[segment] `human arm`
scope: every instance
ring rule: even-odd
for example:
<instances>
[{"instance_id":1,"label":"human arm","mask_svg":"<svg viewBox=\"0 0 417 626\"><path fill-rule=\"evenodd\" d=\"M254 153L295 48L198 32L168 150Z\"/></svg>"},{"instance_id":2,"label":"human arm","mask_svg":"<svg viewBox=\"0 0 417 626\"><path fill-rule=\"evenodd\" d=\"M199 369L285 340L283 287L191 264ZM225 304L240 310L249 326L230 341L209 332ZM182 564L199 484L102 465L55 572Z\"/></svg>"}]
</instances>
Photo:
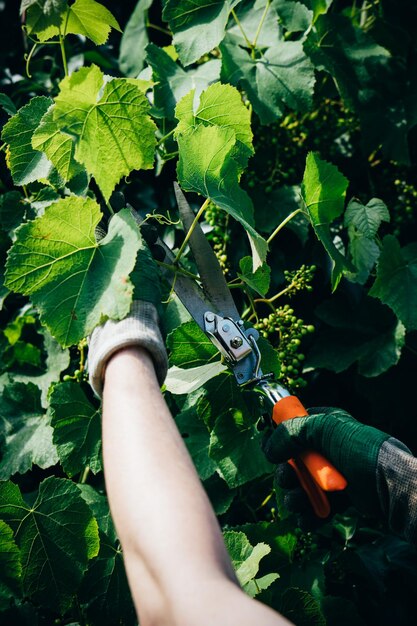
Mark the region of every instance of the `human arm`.
<instances>
[{"instance_id":1,"label":"human arm","mask_svg":"<svg viewBox=\"0 0 417 626\"><path fill-rule=\"evenodd\" d=\"M228 555L225 548L220 528L185 446L162 396L149 353L139 347L121 349L112 356L106 367L103 400L103 449L106 486L113 518L123 549L128 579L141 624L196 626L213 625L232 626L289 624L286 620L270 609L247 596L239 587Z\"/></svg>"},{"instance_id":2,"label":"human arm","mask_svg":"<svg viewBox=\"0 0 417 626\"><path fill-rule=\"evenodd\" d=\"M313 449L321 453L335 465L348 481L347 493L359 510L385 519L392 529L412 543L417 543L417 460L402 443L379 430L356 421L347 413L339 409L328 408L310 409L308 417L301 417L285 422L276 428L265 444L265 453L270 461L279 464L307 449ZM287 499L290 508L303 508L300 490L290 489ZM280 466L278 480L282 487L294 487L290 471Z\"/></svg>"}]
</instances>

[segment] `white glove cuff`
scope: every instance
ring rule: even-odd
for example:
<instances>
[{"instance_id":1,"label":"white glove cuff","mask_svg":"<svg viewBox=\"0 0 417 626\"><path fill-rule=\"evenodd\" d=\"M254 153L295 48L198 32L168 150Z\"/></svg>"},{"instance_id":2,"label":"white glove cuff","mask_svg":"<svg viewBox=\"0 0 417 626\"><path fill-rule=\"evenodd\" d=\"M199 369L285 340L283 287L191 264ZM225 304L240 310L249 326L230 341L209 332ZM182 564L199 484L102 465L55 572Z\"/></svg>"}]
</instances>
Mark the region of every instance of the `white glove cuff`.
<instances>
[{"instance_id":1,"label":"white glove cuff","mask_svg":"<svg viewBox=\"0 0 417 626\"><path fill-rule=\"evenodd\" d=\"M153 360L156 374L160 385L164 382L167 373L168 361L165 346L159 328L157 310L153 304L143 301L133 301L129 316L120 321L108 320L104 325L95 328L89 340L88 367L89 373L89 382L97 396L102 397L105 368L110 357L120 349L132 346L140 346L145 348L150 354Z\"/></svg>"}]
</instances>

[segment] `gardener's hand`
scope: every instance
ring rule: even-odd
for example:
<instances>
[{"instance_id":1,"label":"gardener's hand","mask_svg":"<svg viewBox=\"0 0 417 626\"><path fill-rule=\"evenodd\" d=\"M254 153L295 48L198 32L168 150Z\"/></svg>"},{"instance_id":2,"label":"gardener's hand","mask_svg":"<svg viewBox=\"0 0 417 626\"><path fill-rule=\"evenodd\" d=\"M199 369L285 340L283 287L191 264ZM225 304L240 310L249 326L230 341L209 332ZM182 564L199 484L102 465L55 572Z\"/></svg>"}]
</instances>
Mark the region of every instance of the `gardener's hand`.
<instances>
[{"instance_id":1,"label":"gardener's hand","mask_svg":"<svg viewBox=\"0 0 417 626\"><path fill-rule=\"evenodd\" d=\"M145 348L151 355L159 384L162 385L166 376L168 364L166 349L159 327L158 318L158 309L161 299L160 294L158 268L152 257L145 242L143 246L139 251L135 269L131 276L134 287L134 298L129 315L121 321L108 320L104 325L95 328L89 340L88 367L90 384L97 395L102 396L105 368L111 356L121 349L133 346L140 346ZM142 236L147 238L151 234L150 244L154 243L153 233L149 233L149 228L142 230Z\"/></svg>"},{"instance_id":2,"label":"gardener's hand","mask_svg":"<svg viewBox=\"0 0 417 626\"><path fill-rule=\"evenodd\" d=\"M306 494L302 491L292 468L284 461L297 456L305 450L313 450L323 454L347 479L348 485L346 492L356 507L363 512L375 515L381 515L381 509L377 486L378 457L382 445L390 436L374 428L360 423L343 410L334 408L316 408L309 410L309 416L288 420L279 425L265 443L264 450L268 459L277 465L276 482L284 491L284 506L289 510L301 513L310 508Z\"/></svg>"}]
</instances>

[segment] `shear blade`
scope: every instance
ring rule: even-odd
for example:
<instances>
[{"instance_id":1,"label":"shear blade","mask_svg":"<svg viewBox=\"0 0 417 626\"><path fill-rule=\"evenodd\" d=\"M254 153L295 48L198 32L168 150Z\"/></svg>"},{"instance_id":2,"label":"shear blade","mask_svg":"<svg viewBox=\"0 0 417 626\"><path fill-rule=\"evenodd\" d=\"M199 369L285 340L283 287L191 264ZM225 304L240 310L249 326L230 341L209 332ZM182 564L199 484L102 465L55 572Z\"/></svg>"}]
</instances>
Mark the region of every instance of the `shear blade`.
<instances>
[{"instance_id":1,"label":"shear blade","mask_svg":"<svg viewBox=\"0 0 417 626\"><path fill-rule=\"evenodd\" d=\"M205 236L200 225L197 223L188 241L198 268L204 290L207 297L213 305L211 309L225 317L230 317L236 321L240 318L239 314L216 256ZM185 231L189 231L194 220L195 216L178 184L174 181L174 188L180 215ZM181 300L181 295L177 292Z\"/></svg>"}]
</instances>

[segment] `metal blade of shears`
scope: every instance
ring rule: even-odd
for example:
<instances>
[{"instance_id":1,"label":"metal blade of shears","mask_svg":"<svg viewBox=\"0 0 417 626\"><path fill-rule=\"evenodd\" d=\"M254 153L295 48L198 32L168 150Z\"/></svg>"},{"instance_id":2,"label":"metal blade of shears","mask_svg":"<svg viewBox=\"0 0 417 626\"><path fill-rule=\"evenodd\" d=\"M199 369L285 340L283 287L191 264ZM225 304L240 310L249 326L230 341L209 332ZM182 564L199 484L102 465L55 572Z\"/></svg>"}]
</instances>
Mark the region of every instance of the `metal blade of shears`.
<instances>
[{"instance_id":1,"label":"metal blade of shears","mask_svg":"<svg viewBox=\"0 0 417 626\"><path fill-rule=\"evenodd\" d=\"M215 254L205 236L200 225L196 223L192 233L188 241L199 271L205 293L213 306L212 310L219 313L223 316L238 320L240 317L222 270ZM178 184L174 181L174 187L180 215L185 231L188 232L193 224L195 216Z\"/></svg>"}]
</instances>

